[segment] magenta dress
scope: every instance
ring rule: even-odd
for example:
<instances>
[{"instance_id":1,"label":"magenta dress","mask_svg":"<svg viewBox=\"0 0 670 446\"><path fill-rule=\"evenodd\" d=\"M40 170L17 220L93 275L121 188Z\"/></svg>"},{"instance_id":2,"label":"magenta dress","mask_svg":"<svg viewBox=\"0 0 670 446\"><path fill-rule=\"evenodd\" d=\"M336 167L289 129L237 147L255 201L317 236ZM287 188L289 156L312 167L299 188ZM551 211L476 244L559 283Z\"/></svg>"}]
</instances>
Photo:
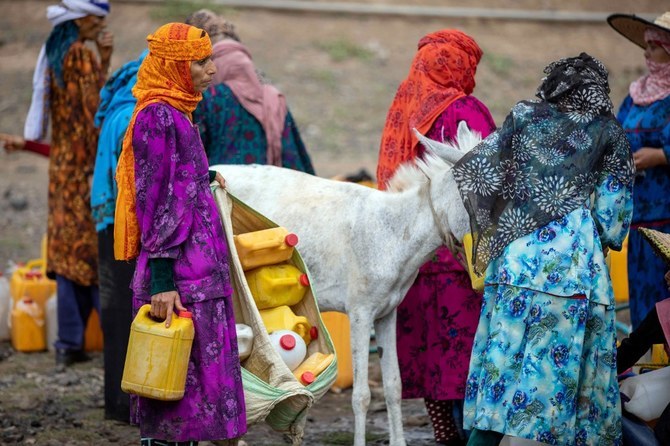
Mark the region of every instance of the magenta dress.
<instances>
[{"instance_id":1,"label":"magenta dress","mask_svg":"<svg viewBox=\"0 0 670 446\"><path fill-rule=\"evenodd\" d=\"M140 424L141 437L173 441L223 440L242 436L247 430L243 387L237 345L228 260L228 250L221 222L209 185L208 164L198 130L185 115L168 105L158 102L148 106L137 114L133 135L135 162L136 208L141 235L141 248L132 284L134 312L151 300L149 258L174 258L174 281L182 303L193 315L195 334L188 369L184 398L173 403L138 397L131 414L131 421Z\"/></svg>"},{"instance_id":2,"label":"magenta dress","mask_svg":"<svg viewBox=\"0 0 670 446\"><path fill-rule=\"evenodd\" d=\"M434 257L420 268L419 275L398 308L397 327L397 349L402 381L402 398L424 398L434 400L463 400L471 351L481 309L481 295L472 290L469 275L447 248L443 247L436 252ZM467 96L452 103L437 119L427 134L429 138L440 141L454 139L456 134L458 123L464 120L470 129L479 132L485 137L496 129L488 108L473 96Z\"/></svg>"}]
</instances>

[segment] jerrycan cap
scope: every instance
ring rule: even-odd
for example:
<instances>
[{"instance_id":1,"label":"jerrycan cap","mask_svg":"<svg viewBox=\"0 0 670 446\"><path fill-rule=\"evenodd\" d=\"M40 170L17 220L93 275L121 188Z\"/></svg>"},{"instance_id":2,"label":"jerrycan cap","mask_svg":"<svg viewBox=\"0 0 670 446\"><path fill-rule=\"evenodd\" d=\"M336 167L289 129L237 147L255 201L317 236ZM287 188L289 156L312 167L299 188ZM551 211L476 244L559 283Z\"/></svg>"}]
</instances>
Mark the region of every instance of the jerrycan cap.
<instances>
[{"instance_id":1,"label":"jerrycan cap","mask_svg":"<svg viewBox=\"0 0 670 446\"><path fill-rule=\"evenodd\" d=\"M192 312L183 310L184 311L178 311L177 313L178 317L192 319Z\"/></svg>"},{"instance_id":2,"label":"jerrycan cap","mask_svg":"<svg viewBox=\"0 0 670 446\"><path fill-rule=\"evenodd\" d=\"M318 339L319 334L318 330L316 326L314 326L310 328L310 338L313 340Z\"/></svg>"},{"instance_id":3,"label":"jerrycan cap","mask_svg":"<svg viewBox=\"0 0 670 446\"><path fill-rule=\"evenodd\" d=\"M304 273L299 276L299 282L302 286L307 287L310 285L309 279L307 275L307 274Z\"/></svg>"},{"instance_id":4,"label":"jerrycan cap","mask_svg":"<svg viewBox=\"0 0 670 446\"><path fill-rule=\"evenodd\" d=\"M291 247L295 247L298 243L299 240L297 235L293 233L288 233L285 237L284 241L287 246Z\"/></svg>"},{"instance_id":5,"label":"jerrycan cap","mask_svg":"<svg viewBox=\"0 0 670 446\"><path fill-rule=\"evenodd\" d=\"M279 342L281 348L285 350L292 350L296 347L296 342L293 336L287 334L282 336L281 335Z\"/></svg>"},{"instance_id":6,"label":"jerrycan cap","mask_svg":"<svg viewBox=\"0 0 670 446\"><path fill-rule=\"evenodd\" d=\"M32 298L28 297L24 297L21 299L23 303L28 304L33 304L34 302L34 300Z\"/></svg>"},{"instance_id":7,"label":"jerrycan cap","mask_svg":"<svg viewBox=\"0 0 670 446\"><path fill-rule=\"evenodd\" d=\"M305 371L301 376L301 381L306 385L308 385L314 382L315 378L314 373L310 371Z\"/></svg>"}]
</instances>

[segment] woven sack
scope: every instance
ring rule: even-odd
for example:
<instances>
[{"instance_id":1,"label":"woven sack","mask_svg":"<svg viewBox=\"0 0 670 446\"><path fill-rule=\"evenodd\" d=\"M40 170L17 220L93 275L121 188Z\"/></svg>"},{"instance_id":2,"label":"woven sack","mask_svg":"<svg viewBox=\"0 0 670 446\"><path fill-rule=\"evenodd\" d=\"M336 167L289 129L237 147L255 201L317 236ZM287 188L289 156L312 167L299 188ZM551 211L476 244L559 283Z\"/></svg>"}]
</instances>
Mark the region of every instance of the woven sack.
<instances>
[{"instance_id":1,"label":"woven sack","mask_svg":"<svg viewBox=\"0 0 670 446\"><path fill-rule=\"evenodd\" d=\"M275 227L279 226L216 185L212 189L223 224L229 249L231 276L234 291L233 300L236 322L249 325L255 335L251 354L242 364L242 372L248 425L265 420L273 429L291 436L294 444L301 444L308 409L326 393L336 379L337 371L337 357L309 386L304 386L297 380L272 346L248 286L233 240L233 235ZM311 325L318 328L319 336L308 345L307 356L316 352L335 353L333 343L320 315L316 297L310 287L301 302L291 307L297 315L306 316ZM288 262L307 274L312 284L309 273L297 248Z\"/></svg>"}]
</instances>

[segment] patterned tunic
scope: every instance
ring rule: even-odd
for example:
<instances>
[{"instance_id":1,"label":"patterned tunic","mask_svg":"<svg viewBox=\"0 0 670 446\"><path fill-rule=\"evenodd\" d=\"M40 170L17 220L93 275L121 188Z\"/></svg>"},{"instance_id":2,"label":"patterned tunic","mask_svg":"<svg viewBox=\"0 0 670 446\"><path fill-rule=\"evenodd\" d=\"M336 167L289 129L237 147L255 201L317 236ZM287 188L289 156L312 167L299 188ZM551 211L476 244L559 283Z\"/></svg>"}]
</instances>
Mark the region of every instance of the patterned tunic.
<instances>
[{"instance_id":1,"label":"patterned tunic","mask_svg":"<svg viewBox=\"0 0 670 446\"><path fill-rule=\"evenodd\" d=\"M140 398L132 416L134 422L139 422L142 436L175 441L200 440L219 440L238 437L246 432L245 406L235 327L228 262L228 251L222 226L209 186L208 164L197 129L183 114L168 105L157 103L148 106L138 113L135 123L133 137L138 220L141 232L141 247L133 283L135 313L142 304L150 302L150 274L148 258L174 258L174 280L182 302L193 314L195 333L189 364L184 399L174 402L166 402Z\"/></svg>"},{"instance_id":2,"label":"patterned tunic","mask_svg":"<svg viewBox=\"0 0 670 446\"><path fill-rule=\"evenodd\" d=\"M224 84L216 84L203 93L203 99L194 113L194 121L199 125L202 139L210 164L266 164L267 143L264 130L260 122L240 104L229 87ZM287 111L286 119L282 136L282 166L288 168L314 174L314 169L291 113Z\"/></svg>"},{"instance_id":3,"label":"patterned tunic","mask_svg":"<svg viewBox=\"0 0 670 446\"><path fill-rule=\"evenodd\" d=\"M90 198L90 182L93 171L97 146L98 132L93 122L99 100L99 94L103 80L98 63L93 52L78 40L70 48L64 57L63 68L64 87L59 87L52 72L51 78L50 113L52 120L52 129L49 174L47 234L48 238L47 267L49 272L58 274L78 284L86 286L97 284L97 236L91 213Z\"/></svg>"},{"instance_id":4,"label":"patterned tunic","mask_svg":"<svg viewBox=\"0 0 670 446\"><path fill-rule=\"evenodd\" d=\"M511 243L488 267L483 305L472 354L465 398L465 427L494 431L556 445L621 445L620 403L616 373L616 337L613 293L601 246L618 246L625 237L632 214L632 185L624 186L612 175L603 175L596 188L594 207L585 206Z\"/></svg>"},{"instance_id":5,"label":"patterned tunic","mask_svg":"<svg viewBox=\"0 0 670 446\"><path fill-rule=\"evenodd\" d=\"M421 267L417 279L398 308L397 329L397 346L401 377L403 398L426 398L440 400L463 399L469 360L481 305L481 295L472 290L469 275L445 246L437 251L432 259ZM472 130L479 132L485 137L496 128L487 108L478 100L470 95L453 102L438 118L426 136L437 141L449 141L455 137L458 123L464 120Z\"/></svg>"},{"instance_id":6,"label":"patterned tunic","mask_svg":"<svg viewBox=\"0 0 670 446\"><path fill-rule=\"evenodd\" d=\"M664 232L670 232L670 165L646 169L636 176L635 183L633 225L629 236L628 257L628 270L629 282L631 321L635 329L657 302L667 296L667 286L663 278L667 267L637 230L637 226L648 227ZM666 159L670 160L670 96L646 106L634 105L629 95L623 102L617 117L625 131L633 153L643 147L661 148L664 152Z\"/></svg>"}]
</instances>

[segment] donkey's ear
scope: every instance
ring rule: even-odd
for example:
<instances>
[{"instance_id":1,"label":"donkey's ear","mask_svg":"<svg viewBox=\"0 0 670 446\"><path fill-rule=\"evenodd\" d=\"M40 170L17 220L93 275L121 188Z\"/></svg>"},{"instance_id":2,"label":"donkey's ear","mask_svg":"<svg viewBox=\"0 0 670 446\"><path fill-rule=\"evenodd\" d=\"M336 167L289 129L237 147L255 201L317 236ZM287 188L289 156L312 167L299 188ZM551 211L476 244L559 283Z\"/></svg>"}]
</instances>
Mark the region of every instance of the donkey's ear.
<instances>
[{"instance_id":1,"label":"donkey's ear","mask_svg":"<svg viewBox=\"0 0 670 446\"><path fill-rule=\"evenodd\" d=\"M421 144L429 151L434 153L449 164L453 165L465 154L459 150L458 147L449 143L444 143L428 138L423 135L415 128L412 129Z\"/></svg>"}]
</instances>

